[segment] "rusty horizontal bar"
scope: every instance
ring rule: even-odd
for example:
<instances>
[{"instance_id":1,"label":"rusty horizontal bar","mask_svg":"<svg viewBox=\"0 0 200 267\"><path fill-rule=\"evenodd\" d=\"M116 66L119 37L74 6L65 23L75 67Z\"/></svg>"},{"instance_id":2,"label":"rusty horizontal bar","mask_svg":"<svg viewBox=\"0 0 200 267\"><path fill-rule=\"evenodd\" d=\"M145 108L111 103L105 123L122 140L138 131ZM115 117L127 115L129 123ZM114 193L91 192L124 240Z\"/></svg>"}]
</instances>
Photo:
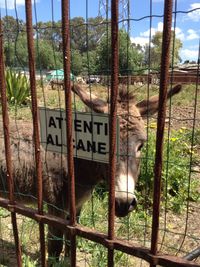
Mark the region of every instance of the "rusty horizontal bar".
<instances>
[{"instance_id":1,"label":"rusty horizontal bar","mask_svg":"<svg viewBox=\"0 0 200 267\"><path fill-rule=\"evenodd\" d=\"M196 267L200 266L199 264L187 261L187 260L173 256L157 254L156 256L150 253L150 249L144 248L146 247L137 246L132 243L128 241L121 240L117 238L110 240L106 234L101 233L94 230L78 224L74 226L67 225L67 221L61 218L56 217L45 213L42 215L38 214L37 209L26 207L16 202L12 205L9 204L9 200L4 198L0 198L0 206L10 211L11 210L21 215L25 216L34 220L39 223L43 222L42 223L54 226L54 227L58 227L64 231L65 231L70 235L76 235L89 240L100 244L108 248L117 250L144 260L152 264L157 265L173 267L179 266L188 267Z\"/></svg>"}]
</instances>

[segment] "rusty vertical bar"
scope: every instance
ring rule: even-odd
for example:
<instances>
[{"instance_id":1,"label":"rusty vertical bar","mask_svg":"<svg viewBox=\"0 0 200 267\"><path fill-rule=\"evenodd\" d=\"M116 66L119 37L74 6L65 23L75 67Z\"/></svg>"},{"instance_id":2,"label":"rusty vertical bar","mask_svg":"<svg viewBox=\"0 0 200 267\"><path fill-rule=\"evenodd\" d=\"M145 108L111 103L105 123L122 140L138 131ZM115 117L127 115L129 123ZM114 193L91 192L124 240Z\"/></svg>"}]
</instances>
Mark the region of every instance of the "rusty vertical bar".
<instances>
[{"instance_id":1,"label":"rusty vertical bar","mask_svg":"<svg viewBox=\"0 0 200 267\"><path fill-rule=\"evenodd\" d=\"M19 239L17 224L17 222L16 213L12 211L12 206L14 203L14 184L13 180L12 163L11 153L10 140L10 134L9 119L7 102L6 91L5 71L4 66L4 56L3 41L2 24L1 17L0 19L0 84L1 102L2 108L3 126L4 132L5 154L6 159L7 175L7 179L9 194L9 198L11 207L10 212L11 210L11 220L13 228L13 232L14 236L15 244L16 251L17 263L19 267L22 267L21 251L21 247Z\"/></svg>"},{"instance_id":2,"label":"rusty vertical bar","mask_svg":"<svg viewBox=\"0 0 200 267\"><path fill-rule=\"evenodd\" d=\"M32 13L32 4L31 0L25 0L26 18L27 41L28 48L29 68L30 79L31 93L32 108L33 128L33 134L35 151L36 171L37 179L37 183L38 211L39 215L43 215L43 195L42 172L42 166L40 148L39 125L39 118L37 102L36 82L35 75L35 58L34 45L33 36ZM45 244L44 225L43 223L39 223L40 240L41 260L41 264L42 266L46 266L46 257Z\"/></svg>"},{"instance_id":3,"label":"rusty vertical bar","mask_svg":"<svg viewBox=\"0 0 200 267\"><path fill-rule=\"evenodd\" d=\"M156 151L155 159L154 176L154 184L153 207L153 218L152 222L151 245L151 253L155 255L157 254L158 239L159 233L159 226L160 204L161 187L162 165L163 147L164 129L166 113L167 89L168 84L169 76L170 52L171 27L172 25L172 16L173 0L166 0L164 8L164 15L163 38L162 45L161 68L160 80L159 99L159 105L157 123L157 128ZM151 266L155 266L153 263Z\"/></svg>"},{"instance_id":4,"label":"rusty vertical bar","mask_svg":"<svg viewBox=\"0 0 200 267\"><path fill-rule=\"evenodd\" d=\"M74 172L73 149L73 143L72 120L72 116L71 93L70 70L71 65L70 50L70 29L69 6L69 0L62 0L62 27L63 49L63 56L64 78L65 101L66 115L66 122L67 144L67 156L69 184L69 198L70 208L69 206L70 214L70 225L74 226L76 223L76 216L75 193L75 181ZM70 256L71 266L76 266L76 237L75 233L72 234L70 238L71 246L71 258Z\"/></svg>"},{"instance_id":5,"label":"rusty vertical bar","mask_svg":"<svg viewBox=\"0 0 200 267\"><path fill-rule=\"evenodd\" d=\"M108 239L114 239L114 227L115 205L115 185L116 163L116 131L117 111L117 107L118 85L118 77L119 73L118 69L119 67L118 44L118 12L119 0L112 0L111 3L111 48L112 54L111 77L111 94L110 117L110 133L109 167L109 214L108 235ZM108 266L110 267L114 266L114 251L111 247L108 250Z\"/></svg>"}]
</instances>

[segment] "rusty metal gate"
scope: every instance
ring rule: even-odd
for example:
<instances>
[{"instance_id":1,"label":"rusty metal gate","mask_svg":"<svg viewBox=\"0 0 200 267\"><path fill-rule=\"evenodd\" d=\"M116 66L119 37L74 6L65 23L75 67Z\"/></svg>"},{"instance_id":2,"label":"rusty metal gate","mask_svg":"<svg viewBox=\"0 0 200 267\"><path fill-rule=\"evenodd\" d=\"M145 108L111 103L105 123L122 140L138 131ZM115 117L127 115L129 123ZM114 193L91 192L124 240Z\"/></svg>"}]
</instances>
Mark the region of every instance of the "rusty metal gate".
<instances>
[{"instance_id":1,"label":"rusty metal gate","mask_svg":"<svg viewBox=\"0 0 200 267\"><path fill-rule=\"evenodd\" d=\"M107 265L110 267L115 265L114 258L114 253L116 250L141 259L153 266L199 266L198 263L188 261L183 258L158 253L159 226L161 193L161 183L163 159L163 150L164 130L166 118L166 112L167 90L169 82L170 50L170 43L172 23L172 14L173 0L165 0L164 7L164 22L162 49L159 91L159 105L157 123L156 154L155 158L153 207L151 237L151 243L150 248L140 246L128 241L123 241L115 236L115 185L116 163L116 138L117 106L119 75L118 35L119 9L119 0L111 0L111 37L112 53L110 111L110 138L109 161L109 186L108 231L106 235L102 233L78 224L76 220L75 183L73 152L72 115L71 76L70 75L71 68L70 57L70 33L69 0L62 0L62 48L63 54L64 86L66 122L67 144L67 160L69 181L69 199L65 199L70 202L70 218L67 220L51 215L44 211L43 194L43 184L42 165L40 149L40 143L39 120L37 95L36 72L34 45L34 38L32 20L32 0L25 0L26 17L26 27L28 50L32 113L34 134L33 138L34 142L37 184L37 209L24 206L15 200L11 150L9 116L6 91L5 68L3 42L3 31L0 23L0 83L2 112L4 135L5 152L7 171L7 179L9 187L9 200L0 196L0 206L10 212L14 238L17 262L18 266L22 266L22 257L21 246L17 221L16 216L20 214L36 221L39 227L41 266L47 266L46 257L46 251L45 224L64 230L70 238L70 266L76 266L77 259L76 246L76 241L77 237L81 237L103 245L108 250ZM198 88L199 70L199 64L196 83Z\"/></svg>"}]
</instances>

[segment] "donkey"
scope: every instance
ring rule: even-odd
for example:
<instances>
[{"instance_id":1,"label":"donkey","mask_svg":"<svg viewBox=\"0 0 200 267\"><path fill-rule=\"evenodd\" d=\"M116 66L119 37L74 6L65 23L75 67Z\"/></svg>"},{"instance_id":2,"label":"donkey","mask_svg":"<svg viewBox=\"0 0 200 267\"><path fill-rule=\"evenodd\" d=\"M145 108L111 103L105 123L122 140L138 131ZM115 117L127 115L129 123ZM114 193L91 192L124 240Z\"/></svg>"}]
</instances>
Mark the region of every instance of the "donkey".
<instances>
[{"instance_id":1,"label":"donkey","mask_svg":"<svg viewBox=\"0 0 200 267\"><path fill-rule=\"evenodd\" d=\"M146 100L136 103L134 95L123 90L119 91L118 103L117 101L120 130L120 159L116 164L115 191L115 214L119 217L124 217L135 208L137 201L134 193L139 173L140 165L140 155L143 145L147 138L143 118L156 113L158 109L158 95L154 96ZM36 173L34 159L34 149L32 141L32 128L30 123L18 123L11 123L11 142L13 169L14 184L16 196L23 201L29 201L35 198L37 190ZM43 164L43 191L44 199L48 204L48 211L52 214L66 219L69 206L67 199L68 189L68 175L66 163L66 157L60 154L48 152L41 148L41 153ZM79 216L83 205L90 197L95 186L103 180L108 181L108 173L109 165L106 163L101 163L83 159L74 158L75 174L75 184L77 217ZM74 84L71 88L74 93L78 95L85 105L97 113L108 113L108 102L88 93L78 85ZM53 256L58 259L62 250L63 244L63 232L59 229L49 226L48 231L48 249L49 257ZM5 152L3 141L2 125L0 128L0 191L7 191ZM180 92L182 85L177 85L168 92L168 98ZM53 239L56 235L57 239Z\"/></svg>"}]
</instances>

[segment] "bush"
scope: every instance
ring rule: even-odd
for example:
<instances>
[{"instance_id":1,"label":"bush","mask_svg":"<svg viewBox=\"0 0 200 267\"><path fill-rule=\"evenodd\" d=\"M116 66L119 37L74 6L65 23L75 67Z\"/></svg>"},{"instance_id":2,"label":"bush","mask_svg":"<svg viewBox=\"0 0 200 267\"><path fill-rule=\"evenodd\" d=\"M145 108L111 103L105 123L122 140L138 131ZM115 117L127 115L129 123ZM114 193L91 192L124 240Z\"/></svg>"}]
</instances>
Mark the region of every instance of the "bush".
<instances>
[{"instance_id":1,"label":"bush","mask_svg":"<svg viewBox=\"0 0 200 267\"><path fill-rule=\"evenodd\" d=\"M174 130L172 131L168 141L167 132L165 135L166 137L164 141L164 149L162 181L162 200L165 205L169 208L176 212L180 212L186 205L188 199L193 201L197 201L198 197L197 190L198 187L197 184L198 183L197 179L193 179L189 169L194 165L198 158L197 153L191 146L191 131L185 128L181 128L179 131ZM143 151L142 165L141 174L139 179L138 188L140 201L148 205L152 205L153 193L154 163L155 157L155 152L156 134L155 130L150 130L146 147ZM194 143L195 139L197 133L194 137ZM145 197L148 196L148 199Z\"/></svg>"},{"instance_id":2,"label":"bush","mask_svg":"<svg viewBox=\"0 0 200 267\"><path fill-rule=\"evenodd\" d=\"M8 69L5 74L6 80L6 86L8 103L11 105L18 106L27 105L30 100L30 86L28 78L23 74L19 72L11 71L13 70Z\"/></svg>"}]
</instances>

